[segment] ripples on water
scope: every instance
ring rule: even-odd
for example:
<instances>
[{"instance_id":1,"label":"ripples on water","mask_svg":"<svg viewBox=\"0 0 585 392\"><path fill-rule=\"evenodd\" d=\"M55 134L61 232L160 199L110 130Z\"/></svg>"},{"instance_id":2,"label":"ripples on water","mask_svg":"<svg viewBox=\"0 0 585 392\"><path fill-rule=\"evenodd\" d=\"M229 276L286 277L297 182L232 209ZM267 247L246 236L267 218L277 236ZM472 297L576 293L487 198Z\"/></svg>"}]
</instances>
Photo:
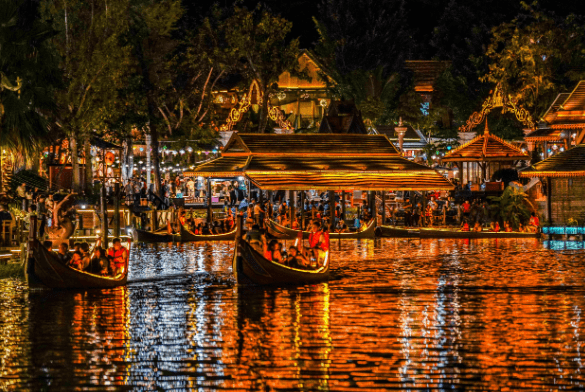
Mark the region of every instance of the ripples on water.
<instances>
[{"instance_id":1,"label":"ripples on water","mask_svg":"<svg viewBox=\"0 0 585 392\"><path fill-rule=\"evenodd\" d=\"M329 283L287 288L237 288L231 274L232 243L137 246L132 250L130 284L124 288L81 293L64 291L29 291L22 281L0 280L0 390L119 390L122 385L131 390L334 390L338 391L399 389L418 390L549 390L585 388L582 359L585 258L582 243L542 243L535 240L479 240L473 241L380 239L376 240L335 242L333 248L332 278Z\"/></svg>"}]
</instances>

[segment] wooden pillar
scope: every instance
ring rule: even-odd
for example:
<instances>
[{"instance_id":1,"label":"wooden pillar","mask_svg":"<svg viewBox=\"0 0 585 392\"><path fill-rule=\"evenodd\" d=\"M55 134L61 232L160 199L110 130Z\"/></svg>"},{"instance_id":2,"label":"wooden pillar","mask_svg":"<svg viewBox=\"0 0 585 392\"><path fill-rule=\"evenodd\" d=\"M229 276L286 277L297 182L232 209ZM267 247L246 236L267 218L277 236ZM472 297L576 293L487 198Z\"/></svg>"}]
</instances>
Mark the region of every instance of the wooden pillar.
<instances>
[{"instance_id":1,"label":"wooden pillar","mask_svg":"<svg viewBox=\"0 0 585 392\"><path fill-rule=\"evenodd\" d=\"M329 205L330 221L330 225L329 230L330 232L334 231L335 227L334 228L335 218L335 191L330 190L329 193Z\"/></svg>"},{"instance_id":2,"label":"wooden pillar","mask_svg":"<svg viewBox=\"0 0 585 392\"><path fill-rule=\"evenodd\" d=\"M552 226L552 177L548 177L547 182L547 217L548 221L547 224Z\"/></svg>"},{"instance_id":3,"label":"wooden pillar","mask_svg":"<svg viewBox=\"0 0 585 392\"><path fill-rule=\"evenodd\" d=\"M211 182L211 178L208 178L207 181L207 223L211 223L213 219L212 210L212 203Z\"/></svg>"},{"instance_id":4,"label":"wooden pillar","mask_svg":"<svg viewBox=\"0 0 585 392\"><path fill-rule=\"evenodd\" d=\"M421 222L423 222L427 223L426 220L426 215L427 197L427 193L428 192L424 191L422 193L422 205L421 218Z\"/></svg>"},{"instance_id":5,"label":"wooden pillar","mask_svg":"<svg viewBox=\"0 0 585 392\"><path fill-rule=\"evenodd\" d=\"M295 218L296 195L296 191L290 191L290 225L292 229L292 224Z\"/></svg>"},{"instance_id":6,"label":"wooden pillar","mask_svg":"<svg viewBox=\"0 0 585 392\"><path fill-rule=\"evenodd\" d=\"M383 189L381 192L382 208L382 218L381 222L378 223L381 225L385 225L386 217L386 193Z\"/></svg>"},{"instance_id":7,"label":"wooden pillar","mask_svg":"<svg viewBox=\"0 0 585 392\"><path fill-rule=\"evenodd\" d=\"M305 226L305 211L304 207L305 203L305 191L303 190L300 195L300 204L301 204L300 208L301 218L300 222L301 230L304 230Z\"/></svg>"},{"instance_id":8,"label":"wooden pillar","mask_svg":"<svg viewBox=\"0 0 585 392\"><path fill-rule=\"evenodd\" d=\"M344 221L346 217L345 215L346 213L345 196L346 196L345 191L342 191L341 196L341 211Z\"/></svg>"},{"instance_id":9,"label":"wooden pillar","mask_svg":"<svg viewBox=\"0 0 585 392\"><path fill-rule=\"evenodd\" d=\"M463 162L458 162L456 163L459 168L459 182L462 187L463 185Z\"/></svg>"},{"instance_id":10,"label":"wooden pillar","mask_svg":"<svg viewBox=\"0 0 585 392\"><path fill-rule=\"evenodd\" d=\"M100 190L100 194L101 210L102 218L101 222L102 246L104 249L108 249L108 222L107 209L106 194L105 185L102 181L102 186Z\"/></svg>"},{"instance_id":11,"label":"wooden pillar","mask_svg":"<svg viewBox=\"0 0 585 392\"><path fill-rule=\"evenodd\" d=\"M120 237L120 184L116 182L114 186L114 205L113 234L116 238Z\"/></svg>"}]
</instances>

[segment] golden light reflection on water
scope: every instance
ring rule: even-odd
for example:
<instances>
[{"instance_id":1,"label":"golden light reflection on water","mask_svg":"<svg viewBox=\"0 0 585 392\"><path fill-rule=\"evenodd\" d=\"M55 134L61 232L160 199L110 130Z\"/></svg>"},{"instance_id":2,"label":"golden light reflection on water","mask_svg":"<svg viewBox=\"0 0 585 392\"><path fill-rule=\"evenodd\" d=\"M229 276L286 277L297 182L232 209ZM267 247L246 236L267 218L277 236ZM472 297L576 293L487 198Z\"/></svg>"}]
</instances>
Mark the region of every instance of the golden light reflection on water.
<instances>
[{"instance_id":1,"label":"golden light reflection on water","mask_svg":"<svg viewBox=\"0 0 585 392\"><path fill-rule=\"evenodd\" d=\"M390 239L337 242L333 248L332 278L329 283L283 288L245 288L235 286L231 274L231 247L229 243L136 248L131 261L132 281L127 288L84 292L29 292L20 281L0 280L0 390L115 390L124 384L135 390L342 390L496 390L584 388L582 355L583 333L582 309L585 304L585 252L581 249L547 249L537 241L500 240L494 241L415 240Z\"/></svg>"}]
</instances>

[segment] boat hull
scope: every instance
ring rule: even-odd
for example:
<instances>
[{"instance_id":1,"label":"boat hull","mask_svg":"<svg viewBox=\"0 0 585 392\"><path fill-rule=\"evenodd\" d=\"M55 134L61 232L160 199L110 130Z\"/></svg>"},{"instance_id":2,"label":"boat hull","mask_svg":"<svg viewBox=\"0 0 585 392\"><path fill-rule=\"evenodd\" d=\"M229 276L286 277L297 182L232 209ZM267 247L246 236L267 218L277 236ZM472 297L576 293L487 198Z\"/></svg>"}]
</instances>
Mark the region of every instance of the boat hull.
<instances>
[{"instance_id":1,"label":"boat hull","mask_svg":"<svg viewBox=\"0 0 585 392\"><path fill-rule=\"evenodd\" d=\"M189 231L181 225L181 234L180 238L181 242L188 242L211 241L231 241L235 239L236 233L236 229L233 230L227 233L220 234L214 235L197 235Z\"/></svg>"},{"instance_id":2,"label":"boat hull","mask_svg":"<svg viewBox=\"0 0 585 392\"><path fill-rule=\"evenodd\" d=\"M283 226L272 220L266 220L266 227L269 234L278 239L288 239L290 240L298 238L299 230L294 230ZM349 239L363 239L374 238L376 229L374 220L371 220L365 230L359 232L339 233L330 232L329 235L330 240ZM303 231L303 239L308 239L310 234L308 231Z\"/></svg>"},{"instance_id":3,"label":"boat hull","mask_svg":"<svg viewBox=\"0 0 585 392\"><path fill-rule=\"evenodd\" d=\"M327 256L324 265L317 270L304 270L292 268L283 265L266 259L244 240L241 240L235 250L233 261L233 270L236 280L240 284L271 285L290 285L308 283L315 283L324 281L329 278L329 264L330 266L329 253Z\"/></svg>"},{"instance_id":4,"label":"boat hull","mask_svg":"<svg viewBox=\"0 0 585 392\"><path fill-rule=\"evenodd\" d=\"M56 256L47 250L37 241L33 245L32 257L29 259L26 271L27 275L27 279L31 287L38 287L58 289L79 289L102 288L112 288L127 285L128 264L124 267L124 274L117 277L104 277L76 270L61 263Z\"/></svg>"},{"instance_id":5,"label":"boat hull","mask_svg":"<svg viewBox=\"0 0 585 392\"><path fill-rule=\"evenodd\" d=\"M154 243L161 242L171 242L176 241L176 236L172 234L164 233L153 233L146 231L137 229L133 229L132 232L133 241L138 242Z\"/></svg>"},{"instance_id":6,"label":"boat hull","mask_svg":"<svg viewBox=\"0 0 585 392\"><path fill-rule=\"evenodd\" d=\"M420 238L460 238L464 239L503 238L540 238L540 234L538 233L507 232L493 232L483 231L481 232L448 230L436 229L420 229Z\"/></svg>"},{"instance_id":7,"label":"boat hull","mask_svg":"<svg viewBox=\"0 0 585 392\"><path fill-rule=\"evenodd\" d=\"M391 238L419 238L419 229L411 230L405 228L401 228L389 226L381 226L377 228L377 233L376 233L378 237Z\"/></svg>"}]
</instances>

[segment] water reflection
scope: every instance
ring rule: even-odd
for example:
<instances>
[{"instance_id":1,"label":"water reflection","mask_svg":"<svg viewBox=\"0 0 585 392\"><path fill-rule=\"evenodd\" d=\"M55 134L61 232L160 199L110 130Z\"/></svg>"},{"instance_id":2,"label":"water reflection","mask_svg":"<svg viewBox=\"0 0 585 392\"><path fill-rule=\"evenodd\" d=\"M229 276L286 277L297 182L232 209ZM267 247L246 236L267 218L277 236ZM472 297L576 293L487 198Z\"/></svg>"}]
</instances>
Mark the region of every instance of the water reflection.
<instances>
[{"instance_id":1,"label":"water reflection","mask_svg":"<svg viewBox=\"0 0 585 392\"><path fill-rule=\"evenodd\" d=\"M0 390L117 390L123 385L135 390L384 390L497 390L583 388L582 339L585 271L585 252L531 240L434 240L378 239L335 243L333 277L329 283L285 288L249 288L235 286L231 273L231 244L158 245L139 248L131 260L131 283L126 289L80 292L30 292L19 280L0 280Z\"/></svg>"}]
</instances>

